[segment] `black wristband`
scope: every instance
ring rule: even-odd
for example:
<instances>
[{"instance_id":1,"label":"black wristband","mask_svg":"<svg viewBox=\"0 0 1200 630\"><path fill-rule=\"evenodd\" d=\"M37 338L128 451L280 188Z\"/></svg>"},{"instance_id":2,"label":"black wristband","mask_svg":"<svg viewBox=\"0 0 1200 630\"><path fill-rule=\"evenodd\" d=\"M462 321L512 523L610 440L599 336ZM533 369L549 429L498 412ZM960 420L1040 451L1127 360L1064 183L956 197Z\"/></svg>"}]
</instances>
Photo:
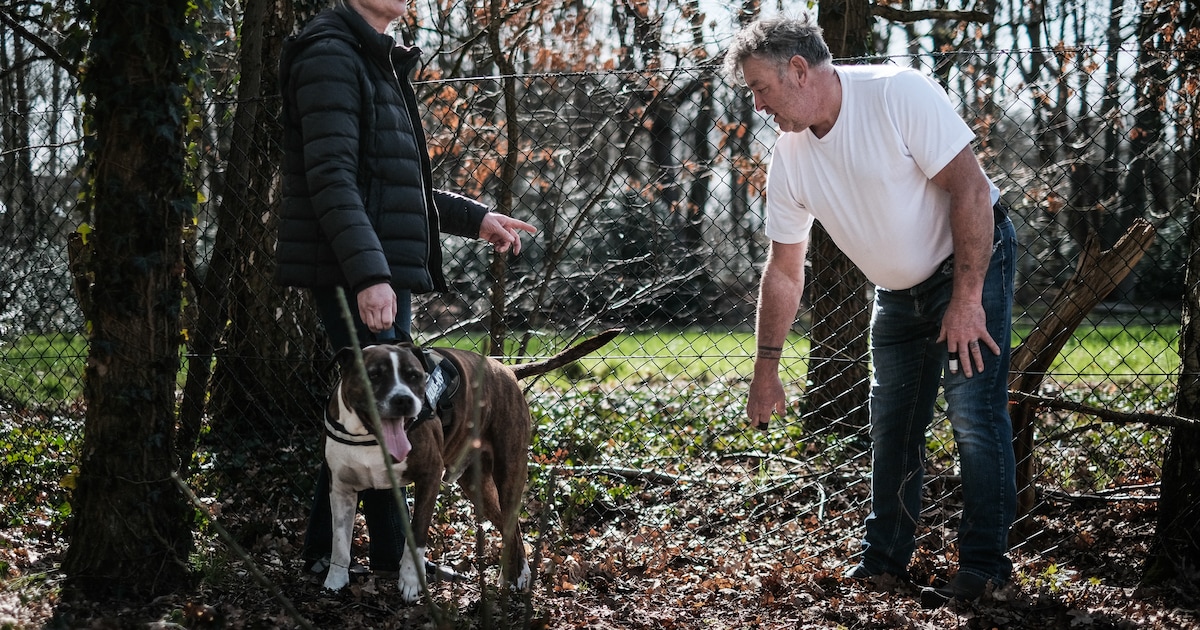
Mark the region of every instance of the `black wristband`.
<instances>
[{"instance_id":1,"label":"black wristband","mask_svg":"<svg viewBox=\"0 0 1200 630\"><path fill-rule=\"evenodd\" d=\"M757 349L756 358L771 359L782 359L782 347L758 346Z\"/></svg>"}]
</instances>

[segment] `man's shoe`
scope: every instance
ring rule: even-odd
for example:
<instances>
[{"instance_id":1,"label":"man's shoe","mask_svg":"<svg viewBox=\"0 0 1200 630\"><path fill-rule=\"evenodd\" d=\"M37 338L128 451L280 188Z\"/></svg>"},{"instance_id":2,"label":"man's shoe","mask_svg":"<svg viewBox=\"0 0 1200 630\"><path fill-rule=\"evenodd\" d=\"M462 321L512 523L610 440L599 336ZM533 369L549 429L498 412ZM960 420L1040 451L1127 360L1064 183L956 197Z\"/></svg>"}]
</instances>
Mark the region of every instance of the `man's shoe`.
<instances>
[{"instance_id":1,"label":"man's shoe","mask_svg":"<svg viewBox=\"0 0 1200 630\"><path fill-rule=\"evenodd\" d=\"M330 558L328 556L318 559L308 559L304 560L304 564L303 573L320 576L326 574L330 566ZM352 561L348 571L351 575L365 575L368 571L367 567L356 561Z\"/></svg>"},{"instance_id":2,"label":"man's shoe","mask_svg":"<svg viewBox=\"0 0 1200 630\"><path fill-rule=\"evenodd\" d=\"M440 565L427 560L426 565L427 581L432 582L438 582L443 581L452 582L463 581L467 578L450 566Z\"/></svg>"},{"instance_id":3,"label":"man's shoe","mask_svg":"<svg viewBox=\"0 0 1200 630\"><path fill-rule=\"evenodd\" d=\"M330 560L328 556L317 559L305 559L303 571L307 574L312 573L310 574L320 575L326 573L330 565Z\"/></svg>"},{"instance_id":4,"label":"man's shoe","mask_svg":"<svg viewBox=\"0 0 1200 630\"><path fill-rule=\"evenodd\" d=\"M938 608L952 601L974 601L983 596L990 581L989 579L973 574L960 571L947 585L940 587L929 587L921 589L920 598L922 607L928 609Z\"/></svg>"},{"instance_id":5,"label":"man's shoe","mask_svg":"<svg viewBox=\"0 0 1200 630\"><path fill-rule=\"evenodd\" d=\"M906 573L899 575L887 572L875 573L867 569L861 563L852 567L843 573L843 579L846 579L859 582L869 583L881 589L890 590L909 584L911 581Z\"/></svg>"},{"instance_id":6,"label":"man's shoe","mask_svg":"<svg viewBox=\"0 0 1200 630\"><path fill-rule=\"evenodd\" d=\"M854 580L864 580L875 576L860 563L852 567L843 573L843 578Z\"/></svg>"},{"instance_id":7,"label":"man's shoe","mask_svg":"<svg viewBox=\"0 0 1200 630\"><path fill-rule=\"evenodd\" d=\"M453 567L438 565L427 559L425 563L426 571L426 578L427 582L451 581L462 581L466 578L451 568ZM390 567L383 569L372 569L372 573L379 579L394 579L399 577L399 568ZM352 565L351 573L355 572Z\"/></svg>"}]
</instances>

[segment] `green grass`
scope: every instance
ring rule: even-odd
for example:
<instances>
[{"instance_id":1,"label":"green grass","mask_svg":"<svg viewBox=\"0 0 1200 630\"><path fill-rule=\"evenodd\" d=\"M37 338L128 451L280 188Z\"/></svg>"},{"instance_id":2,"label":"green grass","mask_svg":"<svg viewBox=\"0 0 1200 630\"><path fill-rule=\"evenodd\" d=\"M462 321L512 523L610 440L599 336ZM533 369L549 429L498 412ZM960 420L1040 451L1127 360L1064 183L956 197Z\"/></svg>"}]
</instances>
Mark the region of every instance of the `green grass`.
<instances>
[{"instance_id":1,"label":"green grass","mask_svg":"<svg viewBox=\"0 0 1200 630\"><path fill-rule=\"evenodd\" d=\"M1090 381L1107 377L1111 380L1118 380L1122 377L1137 377L1154 378L1178 374L1180 363L1178 352L1179 332L1177 327L1164 328L1146 325L1119 326L1114 324L1095 327L1080 327L1065 345L1051 368L1051 372L1060 377L1074 376L1083 381ZM1024 338L1028 333L1028 327L1015 331L1017 338Z\"/></svg>"},{"instance_id":2,"label":"green grass","mask_svg":"<svg viewBox=\"0 0 1200 630\"><path fill-rule=\"evenodd\" d=\"M648 333L627 333L555 377L558 384L581 380L657 382L682 379L705 383L713 380L750 377L755 344L753 333L713 331L660 331ZM1065 346L1050 370L1060 382L1083 382L1143 380L1157 384L1179 372L1178 328L1146 325L1118 325L1082 326ZM79 400L88 347L83 336L30 336L23 337L10 345L0 345L0 397L33 407ZM794 334L785 346L784 379L803 379L807 371L808 338ZM436 344L478 350L485 346L484 336L462 334L436 340ZM534 334L530 343L530 355L543 356L559 349L548 347L550 338ZM1014 331L1017 341L1029 335L1029 326L1018 326ZM512 338L508 350L513 352L518 339Z\"/></svg>"},{"instance_id":3,"label":"green grass","mask_svg":"<svg viewBox=\"0 0 1200 630\"><path fill-rule=\"evenodd\" d=\"M82 396L83 377L87 354L87 343L83 336L58 335L30 335L22 337L10 345L0 343L0 398L10 399L26 406L37 406L77 400Z\"/></svg>"}]
</instances>

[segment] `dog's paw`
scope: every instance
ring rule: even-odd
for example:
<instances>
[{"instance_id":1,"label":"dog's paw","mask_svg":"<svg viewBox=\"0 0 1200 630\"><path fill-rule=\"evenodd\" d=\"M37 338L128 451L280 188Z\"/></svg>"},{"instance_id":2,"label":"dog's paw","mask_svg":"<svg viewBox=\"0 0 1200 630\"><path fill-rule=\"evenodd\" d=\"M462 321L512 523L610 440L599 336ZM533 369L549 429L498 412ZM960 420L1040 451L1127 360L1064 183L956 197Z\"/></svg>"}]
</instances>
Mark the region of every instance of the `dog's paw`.
<instances>
[{"instance_id":1,"label":"dog's paw","mask_svg":"<svg viewBox=\"0 0 1200 630\"><path fill-rule=\"evenodd\" d=\"M410 604L418 601L421 593L420 577L409 550L405 549L403 555L399 575L399 581L398 588L403 601ZM425 548L417 548L418 556L424 561Z\"/></svg>"},{"instance_id":2,"label":"dog's paw","mask_svg":"<svg viewBox=\"0 0 1200 630\"><path fill-rule=\"evenodd\" d=\"M522 567L520 572L516 577L513 583L514 588L519 591L526 591L529 589L531 580L531 570L527 561L522 563Z\"/></svg>"},{"instance_id":3,"label":"dog's paw","mask_svg":"<svg viewBox=\"0 0 1200 630\"><path fill-rule=\"evenodd\" d=\"M349 582L348 572L345 568L339 567L331 567L324 582L323 588L336 591L344 588Z\"/></svg>"},{"instance_id":4,"label":"dog's paw","mask_svg":"<svg viewBox=\"0 0 1200 630\"><path fill-rule=\"evenodd\" d=\"M407 584L402 577L399 583L399 593L402 601L408 604L413 604L418 602L420 598L421 592L419 583Z\"/></svg>"}]
</instances>

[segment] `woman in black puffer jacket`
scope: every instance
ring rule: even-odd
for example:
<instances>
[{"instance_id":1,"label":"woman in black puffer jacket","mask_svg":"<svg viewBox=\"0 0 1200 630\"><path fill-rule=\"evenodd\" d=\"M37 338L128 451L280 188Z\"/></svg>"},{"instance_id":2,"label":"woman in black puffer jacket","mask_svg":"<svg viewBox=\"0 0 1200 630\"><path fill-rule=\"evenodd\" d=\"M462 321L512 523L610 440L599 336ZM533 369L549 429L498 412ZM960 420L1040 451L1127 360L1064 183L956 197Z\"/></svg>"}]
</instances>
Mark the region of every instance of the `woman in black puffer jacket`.
<instances>
[{"instance_id":1,"label":"woman in black puffer jacket","mask_svg":"<svg viewBox=\"0 0 1200 630\"><path fill-rule=\"evenodd\" d=\"M360 343L410 337L411 294L446 289L439 236L441 232L485 239L500 252L520 252L520 231L535 232L533 225L496 213L474 200L433 188L430 161L410 75L421 53L418 49L399 46L384 31L406 10L405 0L347 0L320 14L284 46L280 67L283 98L283 200L277 247L277 281L283 285L310 288L334 349L350 345L350 335L342 323L335 289L342 286L350 303ZM403 542L399 514L389 490L363 492L363 511L369 528L372 570L397 571ZM327 469L323 467L302 555L308 569L319 572L325 568L331 540Z\"/></svg>"}]
</instances>

